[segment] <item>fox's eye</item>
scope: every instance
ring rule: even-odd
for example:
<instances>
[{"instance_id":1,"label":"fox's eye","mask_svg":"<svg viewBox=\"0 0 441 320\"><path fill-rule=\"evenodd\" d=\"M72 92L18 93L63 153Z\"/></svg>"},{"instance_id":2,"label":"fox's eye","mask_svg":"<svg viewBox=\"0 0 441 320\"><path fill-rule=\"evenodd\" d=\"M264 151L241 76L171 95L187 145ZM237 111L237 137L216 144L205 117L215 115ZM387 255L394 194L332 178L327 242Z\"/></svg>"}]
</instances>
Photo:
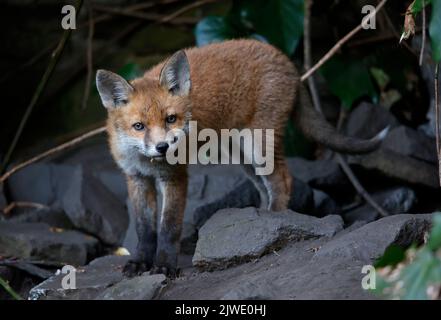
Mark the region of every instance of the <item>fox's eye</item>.
<instances>
[{"instance_id":1,"label":"fox's eye","mask_svg":"<svg viewBox=\"0 0 441 320\"><path fill-rule=\"evenodd\" d=\"M133 128L138 131L140 131L144 130L145 126L140 122L136 122L138 123L133 124Z\"/></svg>"},{"instance_id":2,"label":"fox's eye","mask_svg":"<svg viewBox=\"0 0 441 320\"><path fill-rule=\"evenodd\" d=\"M170 124L171 124L175 122L176 122L176 115L169 115L168 117L167 115L166 122Z\"/></svg>"}]
</instances>

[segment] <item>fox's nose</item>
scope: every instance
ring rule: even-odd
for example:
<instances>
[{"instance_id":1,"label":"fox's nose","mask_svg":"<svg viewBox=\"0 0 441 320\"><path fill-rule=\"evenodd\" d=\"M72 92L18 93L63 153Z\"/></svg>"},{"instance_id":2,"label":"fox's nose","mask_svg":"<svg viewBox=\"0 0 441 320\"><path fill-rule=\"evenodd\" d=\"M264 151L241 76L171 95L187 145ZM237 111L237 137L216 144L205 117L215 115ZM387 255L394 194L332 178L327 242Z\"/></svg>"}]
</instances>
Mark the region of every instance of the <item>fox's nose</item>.
<instances>
[{"instance_id":1,"label":"fox's nose","mask_svg":"<svg viewBox=\"0 0 441 320\"><path fill-rule=\"evenodd\" d=\"M156 149L159 153L164 154L165 154L169 147L169 144L166 142L161 142L156 145Z\"/></svg>"}]
</instances>

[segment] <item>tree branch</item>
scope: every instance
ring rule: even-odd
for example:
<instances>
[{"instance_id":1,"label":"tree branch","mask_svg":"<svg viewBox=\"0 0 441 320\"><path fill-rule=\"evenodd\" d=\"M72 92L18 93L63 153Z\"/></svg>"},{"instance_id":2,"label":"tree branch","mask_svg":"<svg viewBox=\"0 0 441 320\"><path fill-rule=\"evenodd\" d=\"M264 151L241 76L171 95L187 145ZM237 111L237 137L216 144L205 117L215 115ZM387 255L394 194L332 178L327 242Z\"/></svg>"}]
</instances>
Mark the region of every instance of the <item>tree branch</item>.
<instances>
[{"instance_id":1,"label":"tree branch","mask_svg":"<svg viewBox=\"0 0 441 320\"><path fill-rule=\"evenodd\" d=\"M2 163L0 167L0 172L3 172L5 168L8 163L13 152L28 120L34 107L38 101L47 84L49 79L53 72L57 64L67 42L73 30L69 29L64 31L63 35L59 43L53 52L52 51L51 59L42 78L39 83L32 97L31 101L26 110L24 115L20 122L19 126L15 135L7 151ZM77 15L82 6L83 0L77 0L76 7L75 5Z\"/></svg>"},{"instance_id":2,"label":"tree branch","mask_svg":"<svg viewBox=\"0 0 441 320\"><path fill-rule=\"evenodd\" d=\"M363 21L370 16L366 16L360 24L341 39L322 57L316 64L303 75L301 77L302 82L309 78L315 72L325 63L350 39L363 28ZM388 0L382 0L377 6L373 14L375 16Z\"/></svg>"}]
</instances>

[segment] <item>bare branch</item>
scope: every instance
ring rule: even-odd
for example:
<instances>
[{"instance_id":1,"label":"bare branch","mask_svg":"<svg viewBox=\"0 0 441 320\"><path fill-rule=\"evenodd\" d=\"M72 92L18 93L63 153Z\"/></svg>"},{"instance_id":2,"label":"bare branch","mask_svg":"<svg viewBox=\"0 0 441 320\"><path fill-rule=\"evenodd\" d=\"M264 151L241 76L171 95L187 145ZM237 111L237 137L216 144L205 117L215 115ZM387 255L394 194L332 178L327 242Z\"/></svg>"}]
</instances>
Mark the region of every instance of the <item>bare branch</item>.
<instances>
[{"instance_id":1,"label":"bare branch","mask_svg":"<svg viewBox=\"0 0 441 320\"><path fill-rule=\"evenodd\" d=\"M13 139L7 151L0 168L0 172L2 172L9 161L12 154L22 133L32 111L34 107L38 101L46 86L50 77L52 74L57 64L67 42L70 36L72 31L71 29L65 30L61 39L59 43L51 55L51 59L42 78L39 83L32 97L31 101L26 110L20 122L19 126ZM77 0L76 9L77 16L82 4L83 0Z\"/></svg>"},{"instance_id":2,"label":"bare branch","mask_svg":"<svg viewBox=\"0 0 441 320\"><path fill-rule=\"evenodd\" d=\"M32 202L27 202L20 201L16 202L13 202L11 203L3 209L4 216L5 215L9 215L13 209L18 208L28 208L45 209L49 208L49 207L43 204Z\"/></svg>"},{"instance_id":3,"label":"bare branch","mask_svg":"<svg viewBox=\"0 0 441 320\"><path fill-rule=\"evenodd\" d=\"M100 127L82 135L62 144L58 146L48 150L22 163L15 166L0 177L0 183L4 183L9 177L18 171L31 164L41 160L45 158L61 151L69 148L85 140L102 133L106 131L106 127Z\"/></svg>"},{"instance_id":4,"label":"bare branch","mask_svg":"<svg viewBox=\"0 0 441 320\"><path fill-rule=\"evenodd\" d=\"M422 66L423 62L425 48L426 36L426 17L425 2L426 1L422 0L422 40L420 56L419 61L419 65Z\"/></svg>"},{"instance_id":5,"label":"bare branch","mask_svg":"<svg viewBox=\"0 0 441 320\"><path fill-rule=\"evenodd\" d=\"M350 39L363 28L363 24L364 18L363 21L355 28L346 35L333 46L316 64L303 75L301 77L302 82L309 78L315 72L325 63ZM378 13L387 1L388 0L382 0L375 9L374 16Z\"/></svg>"}]
</instances>

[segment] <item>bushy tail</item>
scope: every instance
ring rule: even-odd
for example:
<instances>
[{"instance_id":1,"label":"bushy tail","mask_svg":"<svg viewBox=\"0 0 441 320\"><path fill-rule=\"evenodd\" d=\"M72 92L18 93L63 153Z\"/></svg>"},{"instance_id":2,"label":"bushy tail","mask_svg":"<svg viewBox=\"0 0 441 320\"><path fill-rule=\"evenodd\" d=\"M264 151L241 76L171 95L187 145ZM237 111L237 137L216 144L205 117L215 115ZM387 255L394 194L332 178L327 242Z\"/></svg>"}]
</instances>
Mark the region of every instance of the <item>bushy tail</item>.
<instances>
[{"instance_id":1,"label":"bushy tail","mask_svg":"<svg viewBox=\"0 0 441 320\"><path fill-rule=\"evenodd\" d=\"M384 129L372 139L366 140L359 139L346 136L340 133L330 124L326 120L320 113L316 111L312 105L309 94L301 82L299 85L299 100L296 107L294 109L294 119L296 124L306 137L326 146L335 151L350 154L360 154L370 152L378 148L388 132L389 128Z\"/></svg>"}]
</instances>

